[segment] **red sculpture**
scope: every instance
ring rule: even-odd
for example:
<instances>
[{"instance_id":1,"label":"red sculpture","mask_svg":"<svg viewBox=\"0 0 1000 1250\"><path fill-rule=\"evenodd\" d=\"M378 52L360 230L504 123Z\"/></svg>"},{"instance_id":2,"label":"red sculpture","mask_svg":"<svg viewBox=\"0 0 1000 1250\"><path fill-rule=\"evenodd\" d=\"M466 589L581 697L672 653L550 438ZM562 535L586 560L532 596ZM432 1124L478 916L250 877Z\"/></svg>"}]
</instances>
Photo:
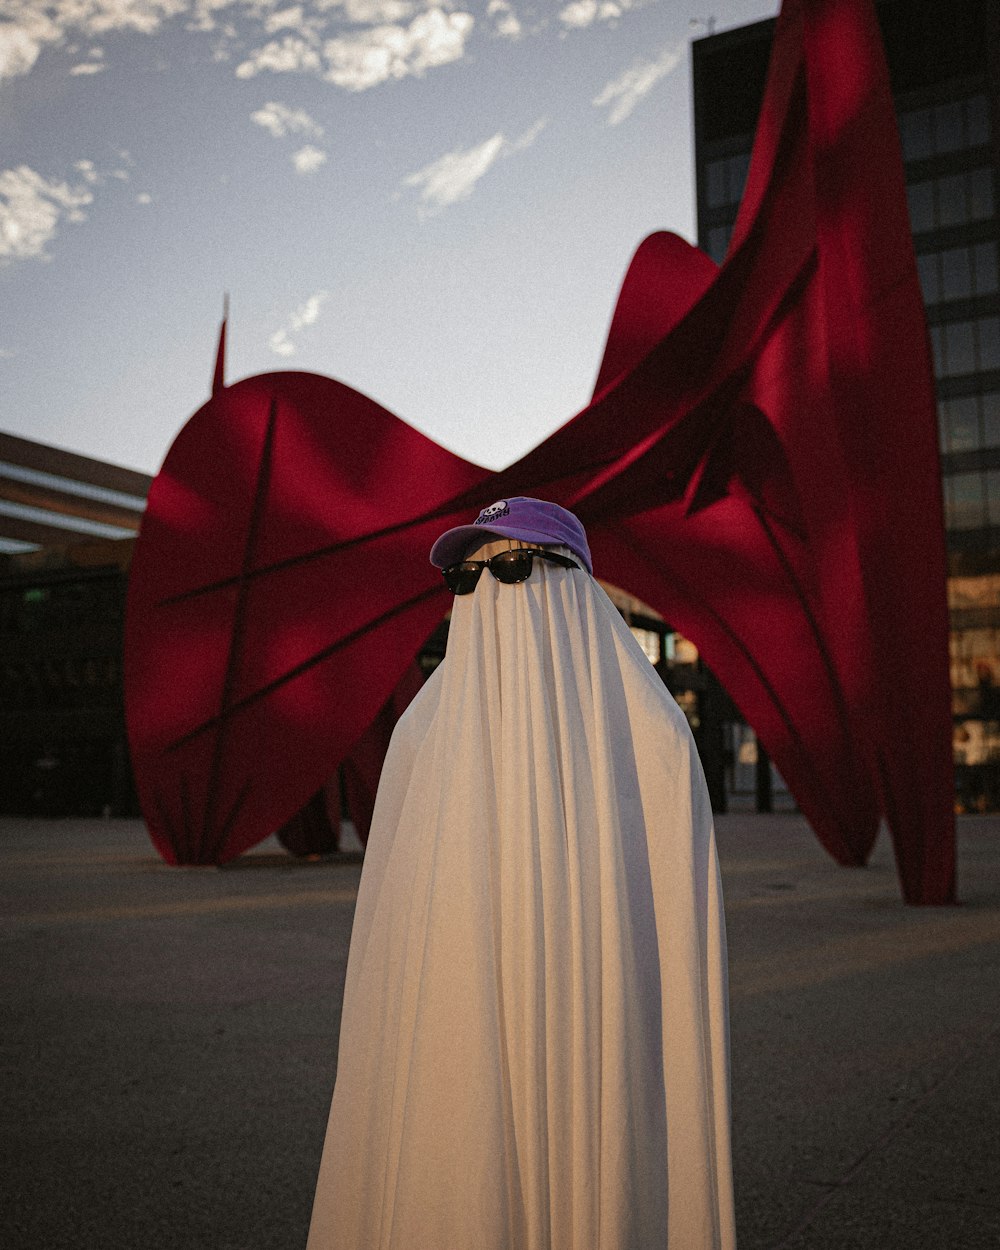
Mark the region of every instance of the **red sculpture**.
<instances>
[{"instance_id":1,"label":"red sculpture","mask_svg":"<svg viewBox=\"0 0 1000 1250\"><path fill-rule=\"evenodd\" d=\"M676 236L656 233L639 247L624 281L592 403L519 463L496 475L452 455L347 385L304 372L266 374L223 388L220 365L213 397L182 429L152 487L131 574L126 645L128 721L138 785L153 841L169 862L225 862L281 827L353 752L449 605L449 595L426 557L435 536L506 493L548 497L576 511L587 528L597 572L649 602L696 644L759 735L823 845L840 864L864 864L883 814L892 835L904 898L913 904L954 901L955 873L946 567L934 395L926 327L907 220L902 166L880 37L870 0L786 0L779 19L748 183L728 256L721 269Z\"/></svg>"}]
</instances>

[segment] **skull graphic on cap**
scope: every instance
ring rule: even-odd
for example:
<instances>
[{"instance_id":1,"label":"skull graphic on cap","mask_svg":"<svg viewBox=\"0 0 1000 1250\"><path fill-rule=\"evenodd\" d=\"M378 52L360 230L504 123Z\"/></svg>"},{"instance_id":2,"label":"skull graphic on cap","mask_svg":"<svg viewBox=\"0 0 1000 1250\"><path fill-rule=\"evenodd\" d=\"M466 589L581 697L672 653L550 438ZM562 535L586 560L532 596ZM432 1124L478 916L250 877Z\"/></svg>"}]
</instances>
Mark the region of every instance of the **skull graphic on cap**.
<instances>
[{"instance_id":1,"label":"skull graphic on cap","mask_svg":"<svg viewBox=\"0 0 1000 1250\"><path fill-rule=\"evenodd\" d=\"M483 509L474 523L476 525L488 524L497 520L501 517L509 514L510 509L507 500L500 500Z\"/></svg>"}]
</instances>

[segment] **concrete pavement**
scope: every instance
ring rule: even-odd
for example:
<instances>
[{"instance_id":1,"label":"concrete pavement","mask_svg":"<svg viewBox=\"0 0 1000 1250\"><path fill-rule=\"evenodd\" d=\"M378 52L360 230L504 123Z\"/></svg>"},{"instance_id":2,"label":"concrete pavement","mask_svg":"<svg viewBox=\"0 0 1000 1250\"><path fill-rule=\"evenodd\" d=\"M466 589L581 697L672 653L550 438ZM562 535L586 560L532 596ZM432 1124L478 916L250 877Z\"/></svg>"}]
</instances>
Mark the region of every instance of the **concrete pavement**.
<instances>
[{"instance_id":1,"label":"concrete pavement","mask_svg":"<svg viewBox=\"0 0 1000 1250\"><path fill-rule=\"evenodd\" d=\"M23 1250L302 1250L333 1081L341 990L360 866L355 862L297 864L269 842L229 869L169 869L158 860L138 822L0 820L0 973L4 1006L0 1051L0 1247ZM831 863L797 815L719 817L730 943L735 1162L740 1250L997 1250L1000 1236L1000 817L961 817L960 907L910 910L901 903L885 838L867 870L843 870Z\"/></svg>"}]
</instances>

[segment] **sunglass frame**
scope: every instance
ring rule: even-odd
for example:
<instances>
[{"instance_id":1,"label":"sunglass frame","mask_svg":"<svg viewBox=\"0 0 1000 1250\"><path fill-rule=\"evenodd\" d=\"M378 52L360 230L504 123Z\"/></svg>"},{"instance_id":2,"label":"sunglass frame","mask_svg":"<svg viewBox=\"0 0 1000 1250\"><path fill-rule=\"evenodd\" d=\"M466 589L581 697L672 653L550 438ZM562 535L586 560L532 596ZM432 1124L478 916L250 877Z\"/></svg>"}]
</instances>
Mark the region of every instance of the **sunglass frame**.
<instances>
[{"instance_id":1,"label":"sunglass frame","mask_svg":"<svg viewBox=\"0 0 1000 1250\"><path fill-rule=\"evenodd\" d=\"M441 571L449 589L457 596L472 593L478 584L484 569L488 568L492 576L501 584L512 585L527 581L533 573L533 558L540 558L570 569L579 569L580 565L572 559L554 552L532 548L516 548L497 553L486 560L469 560L458 562ZM498 568L502 570L516 563L511 557L521 557L516 562L520 576L499 576Z\"/></svg>"}]
</instances>

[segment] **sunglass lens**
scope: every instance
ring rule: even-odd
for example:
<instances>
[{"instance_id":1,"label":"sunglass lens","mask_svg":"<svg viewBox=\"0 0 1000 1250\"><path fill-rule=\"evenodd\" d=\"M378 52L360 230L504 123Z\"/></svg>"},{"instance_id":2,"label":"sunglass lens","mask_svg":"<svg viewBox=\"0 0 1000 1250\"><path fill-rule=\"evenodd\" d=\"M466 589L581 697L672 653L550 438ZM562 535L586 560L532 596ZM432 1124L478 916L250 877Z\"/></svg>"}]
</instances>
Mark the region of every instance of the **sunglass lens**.
<instances>
[{"instance_id":1,"label":"sunglass lens","mask_svg":"<svg viewBox=\"0 0 1000 1250\"><path fill-rule=\"evenodd\" d=\"M474 591L482 572L482 565L470 562L463 562L449 567L443 570L444 578L449 589L456 595L464 595Z\"/></svg>"},{"instance_id":2,"label":"sunglass lens","mask_svg":"<svg viewBox=\"0 0 1000 1250\"><path fill-rule=\"evenodd\" d=\"M490 570L498 580L505 584L514 584L528 580L532 571L532 553L523 551L501 552L492 558L489 563Z\"/></svg>"}]
</instances>

